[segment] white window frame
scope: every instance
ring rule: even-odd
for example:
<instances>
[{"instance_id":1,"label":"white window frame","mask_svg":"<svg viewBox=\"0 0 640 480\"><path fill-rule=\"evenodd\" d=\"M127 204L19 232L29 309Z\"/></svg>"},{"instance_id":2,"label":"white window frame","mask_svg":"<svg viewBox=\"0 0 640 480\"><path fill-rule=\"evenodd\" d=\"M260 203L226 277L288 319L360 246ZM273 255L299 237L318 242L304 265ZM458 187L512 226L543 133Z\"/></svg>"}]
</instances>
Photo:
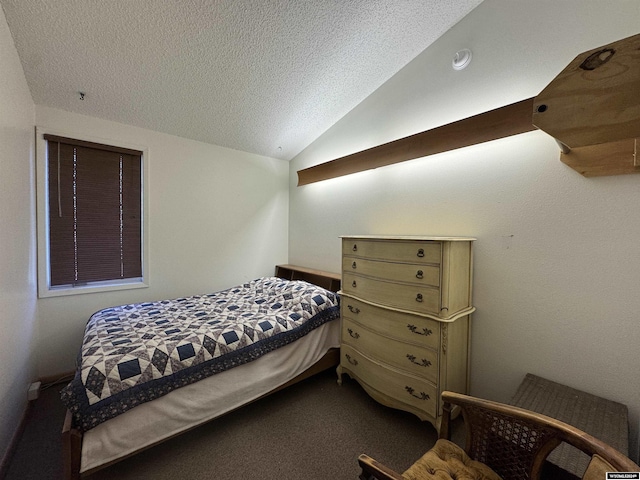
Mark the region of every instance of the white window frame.
<instances>
[{"instance_id":1,"label":"white window frame","mask_svg":"<svg viewBox=\"0 0 640 480\"><path fill-rule=\"evenodd\" d=\"M72 131L65 131L47 127L36 126L36 189L38 268L38 297L42 298L143 288L149 287L148 230L148 210L149 198L148 182L149 162L148 147L111 139L99 138ZM96 143L116 146L141 151L142 155L142 262L142 277L131 279L94 282L76 286L50 286L50 279L48 185L47 165L48 159L48 143L44 138L45 134L53 135Z\"/></svg>"}]
</instances>

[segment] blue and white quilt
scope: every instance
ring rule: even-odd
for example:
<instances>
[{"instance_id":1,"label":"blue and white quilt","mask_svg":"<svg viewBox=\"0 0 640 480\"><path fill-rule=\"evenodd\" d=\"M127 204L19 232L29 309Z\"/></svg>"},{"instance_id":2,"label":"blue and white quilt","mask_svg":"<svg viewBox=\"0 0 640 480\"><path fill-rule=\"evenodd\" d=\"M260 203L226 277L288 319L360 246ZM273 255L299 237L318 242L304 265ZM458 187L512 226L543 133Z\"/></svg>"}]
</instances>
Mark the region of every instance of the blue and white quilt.
<instances>
[{"instance_id":1,"label":"blue and white quilt","mask_svg":"<svg viewBox=\"0 0 640 480\"><path fill-rule=\"evenodd\" d=\"M85 431L138 405L157 398L183 386L256 359L265 354L300 338L321 325L339 317L339 298L335 293L303 281L289 281L274 277L264 277L227 290L211 294L113 307L95 313L88 321L75 377L61 392L62 401L73 415L75 427Z\"/></svg>"}]
</instances>

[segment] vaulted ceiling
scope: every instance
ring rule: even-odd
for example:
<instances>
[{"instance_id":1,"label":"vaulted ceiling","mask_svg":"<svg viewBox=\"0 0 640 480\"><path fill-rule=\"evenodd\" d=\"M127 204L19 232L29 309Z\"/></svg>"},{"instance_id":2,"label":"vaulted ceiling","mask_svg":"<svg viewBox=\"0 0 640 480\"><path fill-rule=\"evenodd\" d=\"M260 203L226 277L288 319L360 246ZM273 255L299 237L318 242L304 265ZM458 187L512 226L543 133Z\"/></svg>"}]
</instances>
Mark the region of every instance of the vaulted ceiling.
<instances>
[{"instance_id":1,"label":"vaulted ceiling","mask_svg":"<svg viewBox=\"0 0 640 480\"><path fill-rule=\"evenodd\" d=\"M35 103L262 155L290 160L479 4L482 0L59 0L0 0Z\"/></svg>"}]
</instances>

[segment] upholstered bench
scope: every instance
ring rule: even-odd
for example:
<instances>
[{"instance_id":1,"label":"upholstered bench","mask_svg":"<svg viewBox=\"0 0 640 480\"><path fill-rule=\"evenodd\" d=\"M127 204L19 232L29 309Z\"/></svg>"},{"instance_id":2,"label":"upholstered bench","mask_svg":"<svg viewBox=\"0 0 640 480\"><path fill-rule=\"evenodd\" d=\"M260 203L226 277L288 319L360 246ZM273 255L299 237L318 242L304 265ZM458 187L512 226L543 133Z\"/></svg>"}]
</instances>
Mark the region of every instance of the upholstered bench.
<instances>
[{"instance_id":1,"label":"upholstered bench","mask_svg":"<svg viewBox=\"0 0 640 480\"><path fill-rule=\"evenodd\" d=\"M515 406L543 414L566 423L590 434L624 454L628 456L628 439L629 435L628 418L628 410L625 405L590 394L528 373L522 381L510 403ZM590 460L589 456L564 442L551 452L547 460L552 464L551 472L555 472L554 476L559 477L566 472L579 478L583 475ZM558 471L552 466L559 467L563 471Z\"/></svg>"}]
</instances>

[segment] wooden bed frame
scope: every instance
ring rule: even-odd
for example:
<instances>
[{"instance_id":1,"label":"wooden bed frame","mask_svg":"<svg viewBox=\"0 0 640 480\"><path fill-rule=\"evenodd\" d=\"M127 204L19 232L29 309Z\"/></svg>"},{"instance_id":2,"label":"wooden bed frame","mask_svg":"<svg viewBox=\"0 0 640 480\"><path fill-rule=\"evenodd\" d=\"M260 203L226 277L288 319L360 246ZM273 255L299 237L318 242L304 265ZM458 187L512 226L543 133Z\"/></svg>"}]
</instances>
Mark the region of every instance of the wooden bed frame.
<instances>
[{"instance_id":1,"label":"wooden bed frame","mask_svg":"<svg viewBox=\"0 0 640 480\"><path fill-rule=\"evenodd\" d=\"M74 427L71 413L67 411L62 430L63 456L65 480L77 480L81 478L80 474L83 433ZM292 265L277 265L275 273L278 277L290 280L304 280L335 292L340 289L341 278L339 274ZM339 348L332 348L319 361L297 376L280 386L260 397L237 408L242 408L247 405L328 369L337 366L340 360L340 353ZM119 459L83 473L83 475L88 475L138 453L191 430L209 422L204 423L186 430L178 434L150 445ZM216 417L210 421L220 418Z\"/></svg>"}]
</instances>

